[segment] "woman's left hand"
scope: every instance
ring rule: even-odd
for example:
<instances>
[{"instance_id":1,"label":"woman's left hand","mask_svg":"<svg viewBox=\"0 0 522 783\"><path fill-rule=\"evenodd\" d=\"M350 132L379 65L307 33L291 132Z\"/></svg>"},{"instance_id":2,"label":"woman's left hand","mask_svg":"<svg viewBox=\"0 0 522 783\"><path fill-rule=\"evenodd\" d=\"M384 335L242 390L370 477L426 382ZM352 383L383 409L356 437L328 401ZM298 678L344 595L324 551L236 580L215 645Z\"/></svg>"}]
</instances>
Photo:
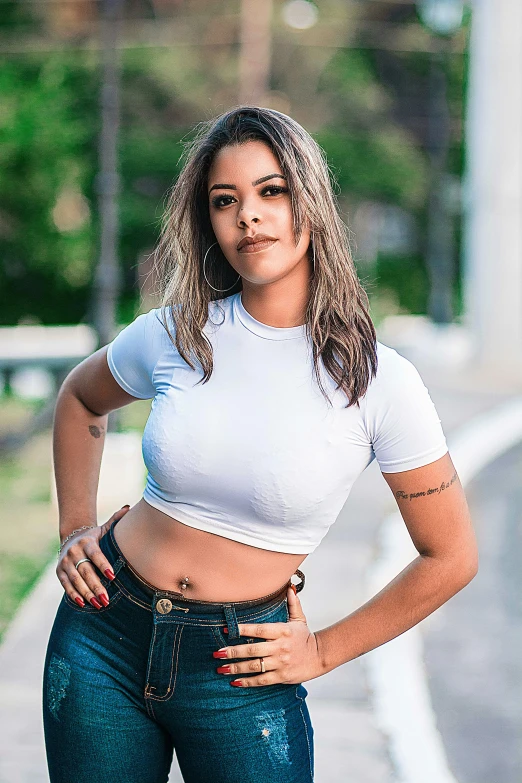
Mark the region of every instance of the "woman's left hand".
<instances>
[{"instance_id":1,"label":"woman's left hand","mask_svg":"<svg viewBox=\"0 0 522 783\"><path fill-rule=\"evenodd\" d=\"M278 684L298 684L315 678L324 673L319 653L317 638L309 628L297 594L289 586L288 591L288 600L289 618L288 622L251 624L243 623L238 624L240 636L263 638L267 641L244 645L230 646L223 648L213 655L222 659L249 658L253 659L235 663L224 663L216 670L221 674L246 674L250 676L230 681L231 686L254 687ZM261 672L261 656L264 660L265 672L252 677L252 672Z\"/></svg>"}]
</instances>

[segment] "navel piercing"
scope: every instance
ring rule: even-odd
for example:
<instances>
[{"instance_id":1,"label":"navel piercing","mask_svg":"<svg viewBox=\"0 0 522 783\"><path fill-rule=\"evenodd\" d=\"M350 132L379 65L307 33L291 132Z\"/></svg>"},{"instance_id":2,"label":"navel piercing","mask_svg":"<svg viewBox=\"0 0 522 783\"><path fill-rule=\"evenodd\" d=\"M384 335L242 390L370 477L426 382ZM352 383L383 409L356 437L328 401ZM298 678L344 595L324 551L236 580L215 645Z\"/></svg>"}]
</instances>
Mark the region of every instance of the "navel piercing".
<instances>
[{"instance_id":1,"label":"navel piercing","mask_svg":"<svg viewBox=\"0 0 522 783\"><path fill-rule=\"evenodd\" d=\"M188 585L189 582L189 578L187 577L185 577L182 582L181 587L182 589L186 589Z\"/></svg>"}]
</instances>

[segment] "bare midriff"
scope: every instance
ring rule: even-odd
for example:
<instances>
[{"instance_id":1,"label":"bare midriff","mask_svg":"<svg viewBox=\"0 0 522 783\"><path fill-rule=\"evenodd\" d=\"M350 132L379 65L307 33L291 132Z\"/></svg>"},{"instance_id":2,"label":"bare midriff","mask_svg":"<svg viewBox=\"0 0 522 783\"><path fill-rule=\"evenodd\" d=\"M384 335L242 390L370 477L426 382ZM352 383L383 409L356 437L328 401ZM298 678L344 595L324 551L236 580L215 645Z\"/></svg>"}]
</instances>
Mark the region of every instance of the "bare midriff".
<instances>
[{"instance_id":1,"label":"bare midriff","mask_svg":"<svg viewBox=\"0 0 522 783\"><path fill-rule=\"evenodd\" d=\"M249 545L191 527L153 507L142 498L114 525L114 537L125 558L140 576L157 588L183 594L187 598L204 601L231 602L255 599L276 591L286 583L306 558L307 554L292 554L272 551Z\"/></svg>"}]
</instances>

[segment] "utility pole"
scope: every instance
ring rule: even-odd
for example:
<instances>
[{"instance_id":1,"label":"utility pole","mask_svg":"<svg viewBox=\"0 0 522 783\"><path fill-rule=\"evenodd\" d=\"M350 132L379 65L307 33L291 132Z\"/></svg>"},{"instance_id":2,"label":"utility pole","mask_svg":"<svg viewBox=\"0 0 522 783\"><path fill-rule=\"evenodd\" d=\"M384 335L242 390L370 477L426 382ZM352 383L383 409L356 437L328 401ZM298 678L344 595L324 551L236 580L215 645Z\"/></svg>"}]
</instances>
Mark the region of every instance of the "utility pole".
<instances>
[{"instance_id":1,"label":"utility pole","mask_svg":"<svg viewBox=\"0 0 522 783\"><path fill-rule=\"evenodd\" d=\"M475 340L476 364L486 377L515 384L515 388L520 389L522 384L522 56L522 3L510 0L476 0L473 6L470 53L469 94L467 109L467 138L464 198L464 265L465 319Z\"/></svg>"},{"instance_id":2,"label":"utility pole","mask_svg":"<svg viewBox=\"0 0 522 783\"><path fill-rule=\"evenodd\" d=\"M454 230L454 209L449 197L447 164L451 139L450 112L447 96L447 79L446 72L453 44L452 38L462 25L464 10L464 0L416 0L417 11L425 27L430 31L435 46L430 60L428 146L431 164L430 171L431 176L429 202L427 241L427 266L430 282L428 304L428 315L435 324L450 324L453 319L453 288L455 247Z\"/></svg>"},{"instance_id":3,"label":"utility pole","mask_svg":"<svg viewBox=\"0 0 522 783\"><path fill-rule=\"evenodd\" d=\"M448 179L447 170L450 141L450 115L447 97L447 83L446 74L448 41L436 39L436 50L431 56L429 82L429 97L430 103L428 133L428 144L431 163L431 181L429 201L427 241L427 267L430 281L427 313L434 323L447 324L453 322L453 290L455 245L454 236L454 220L448 197Z\"/></svg>"},{"instance_id":4,"label":"utility pole","mask_svg":"<svg viewBox=\"0 0 522 783\"><path fill-rule=\"evenodd\" d=\"M115 315L117 299L120 286L120 272L118 258L118 205L119 183L117 146L120 115L120 58L118 46L121 32L123 0L102 0L101 36L102 40L103 78L101 94L101 132L99 148L99 159L100 169L96 180L101 230L99 259L95 274L93 296L93 324L98 337L98 347L105 345L113 339L115 330Z\"/></svg>"},{"instance_id":5,"label":"utility pole","mask_svg":"<svg viewBox=\"0 0 522 783\"><path fill-rule=\"evenodd\" d=\"M96 181L101 229L99 259L95 274L93 290L93 325L97 335L98 347L104 346L114 338L116 323L116 307L120 284L120 271L118 257L118 204L119 184L118 161L118 135L120 116L120 55L118 46L121 33L123 0L102 0L101 32L102 36L103 78L101 94L101 117L102 123L99 150L99 161L100 169ZM113 411L108 418L108 430L113 431L119 428L119 411Z\"/></svg>"},{"instance_id":6,"label":"utility pole","mask_svg":"<svg viewBox=\"0 0 522 783\"><path fill-rule=\"evenodd\" d=\"M272 0L241 0L240 46L239 65L239 103L258 105L263 103L269 90L271 54L271 38Z\"/></svg>"}]
</instances>

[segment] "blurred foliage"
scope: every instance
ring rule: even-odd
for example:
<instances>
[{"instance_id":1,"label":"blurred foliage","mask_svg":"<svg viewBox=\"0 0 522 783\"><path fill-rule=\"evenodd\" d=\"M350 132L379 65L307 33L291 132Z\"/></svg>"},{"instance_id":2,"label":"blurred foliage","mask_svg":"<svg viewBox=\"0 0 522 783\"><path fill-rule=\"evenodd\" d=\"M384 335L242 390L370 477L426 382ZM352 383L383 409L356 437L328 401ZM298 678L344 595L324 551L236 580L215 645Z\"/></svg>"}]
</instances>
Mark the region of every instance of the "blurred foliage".
<instances>
[{"instance_id":1,"label":"blurred foliage","mask_svg":"<svg viewBox=\"0 0 522 783\"><path fill-rule=\"evenodd\" d=\"M7 392L4 390L0 397L1 414L0 419L0 437L12 433L20 431L42 408L45 404L45 400L35 399L23 399L13 392Z\"/></svg>"},{"instance_id":2,"label":"blurred foliage","mask_svg":"<svg viewBox=\"0 0 522 783\"><path fill-rule=\"evenodd\" d=\"M376 272L380 288L385 290L394 292L398 309L404 312L420 314L426 312L428 288L426 271L422 256L418 253L406 256L391 256L381 253L378 259Z\"/></svg>"},{"instance_id":3,"label":"blurred foliage","mask_svg":"<svg viewBox=\"0 0 522 783\"><path fill-rule=\"evenodd\" d=\"M71 49L70 36L63 46L47 51L27 50L5 57L0 77L0 323L9 324L32 318L45 323L76 323L89 320L93 274L98 254L99 223L96 182L100 125L99 102L101 71L99 53L86 47ZM330 167L339 184L341 206L366 200L396 204L414 215L419 226L425 226L429 168L424 126L415 124L415 117L426 117L429 55L421 52L381 52L374 48L357 48L354 38L358 14L380 14L379 22L400 12L403 23L418 24L413 8L359 4L330 0L321 5L321 34L347 40L347 46L303 46L314 32L285 29L278 14L281 0L276 0L271 83L275 104L304 124L325 149ZM178 26L189 34L192 44L122 50L122 115L119 142L121 184L119 250L123 275L119 319L124 322L132 318L138 303L137 277L139 260L155 246L166 193L177 173L183 140L196 124L237 103L238 2L229 2L217 18L213 3L176 0L169 12L182 14ZM411 256L377 258L377 283L396 288L405 308L425 308L427 283L421 247ZM4 41L15 35L56 35L58 15L70 6L65 4L12 2L2 4L0 35ZM448 60L448 92L452 117L461 117L465 74L465 57L455 54ZM454 132L450 154L450 171L459 178L463 163L462 138ZM73 7L84 25L97 18L97 4L86 1ZM150 8L137 2L128 6L129 14L151 17ZM197 45L211 41L217 29L231 40L230 45ZM405 281L404 269L416 270Z\"/></svg>"},{"instance_id":4,"label":"blurred foliage","mask_svg":"<svg viewBox=\"0 0 522 783\"><path fill-rule=\"evenodd\" d=\"M27 57L22 60L7 60L0 72L0 249L1 257L0 276L2 324L15 323L21 315L34 314L45 323L56 323L58 314L64 322L81 320L86 305L93 261L94 233L89 199L96 162L94 149L98 128L98 115L95 99L99 83L92 69L82 68L72 54L53 53L45 58ZM62 231L56 226L55 219L62 225Z\"/></svg>"},{"instance_id":5,"label":"blurred foliage","mask_svg":"<svg viewBox=\"0 0 522 783\"><path fill-rule=\"evenodd\" d=\"M392 99L377 81L370 65L368 53L353 49L338 51L323 74L319 88L336 96L335 111L328 127L317 134L316 138L326 151L342 191L355 195L360 198L376 198L396 203L406 207L422 206L426 195L427 162L424 155L404 128L390 118L389 109Z\"/></svg>"}]
</instances>

